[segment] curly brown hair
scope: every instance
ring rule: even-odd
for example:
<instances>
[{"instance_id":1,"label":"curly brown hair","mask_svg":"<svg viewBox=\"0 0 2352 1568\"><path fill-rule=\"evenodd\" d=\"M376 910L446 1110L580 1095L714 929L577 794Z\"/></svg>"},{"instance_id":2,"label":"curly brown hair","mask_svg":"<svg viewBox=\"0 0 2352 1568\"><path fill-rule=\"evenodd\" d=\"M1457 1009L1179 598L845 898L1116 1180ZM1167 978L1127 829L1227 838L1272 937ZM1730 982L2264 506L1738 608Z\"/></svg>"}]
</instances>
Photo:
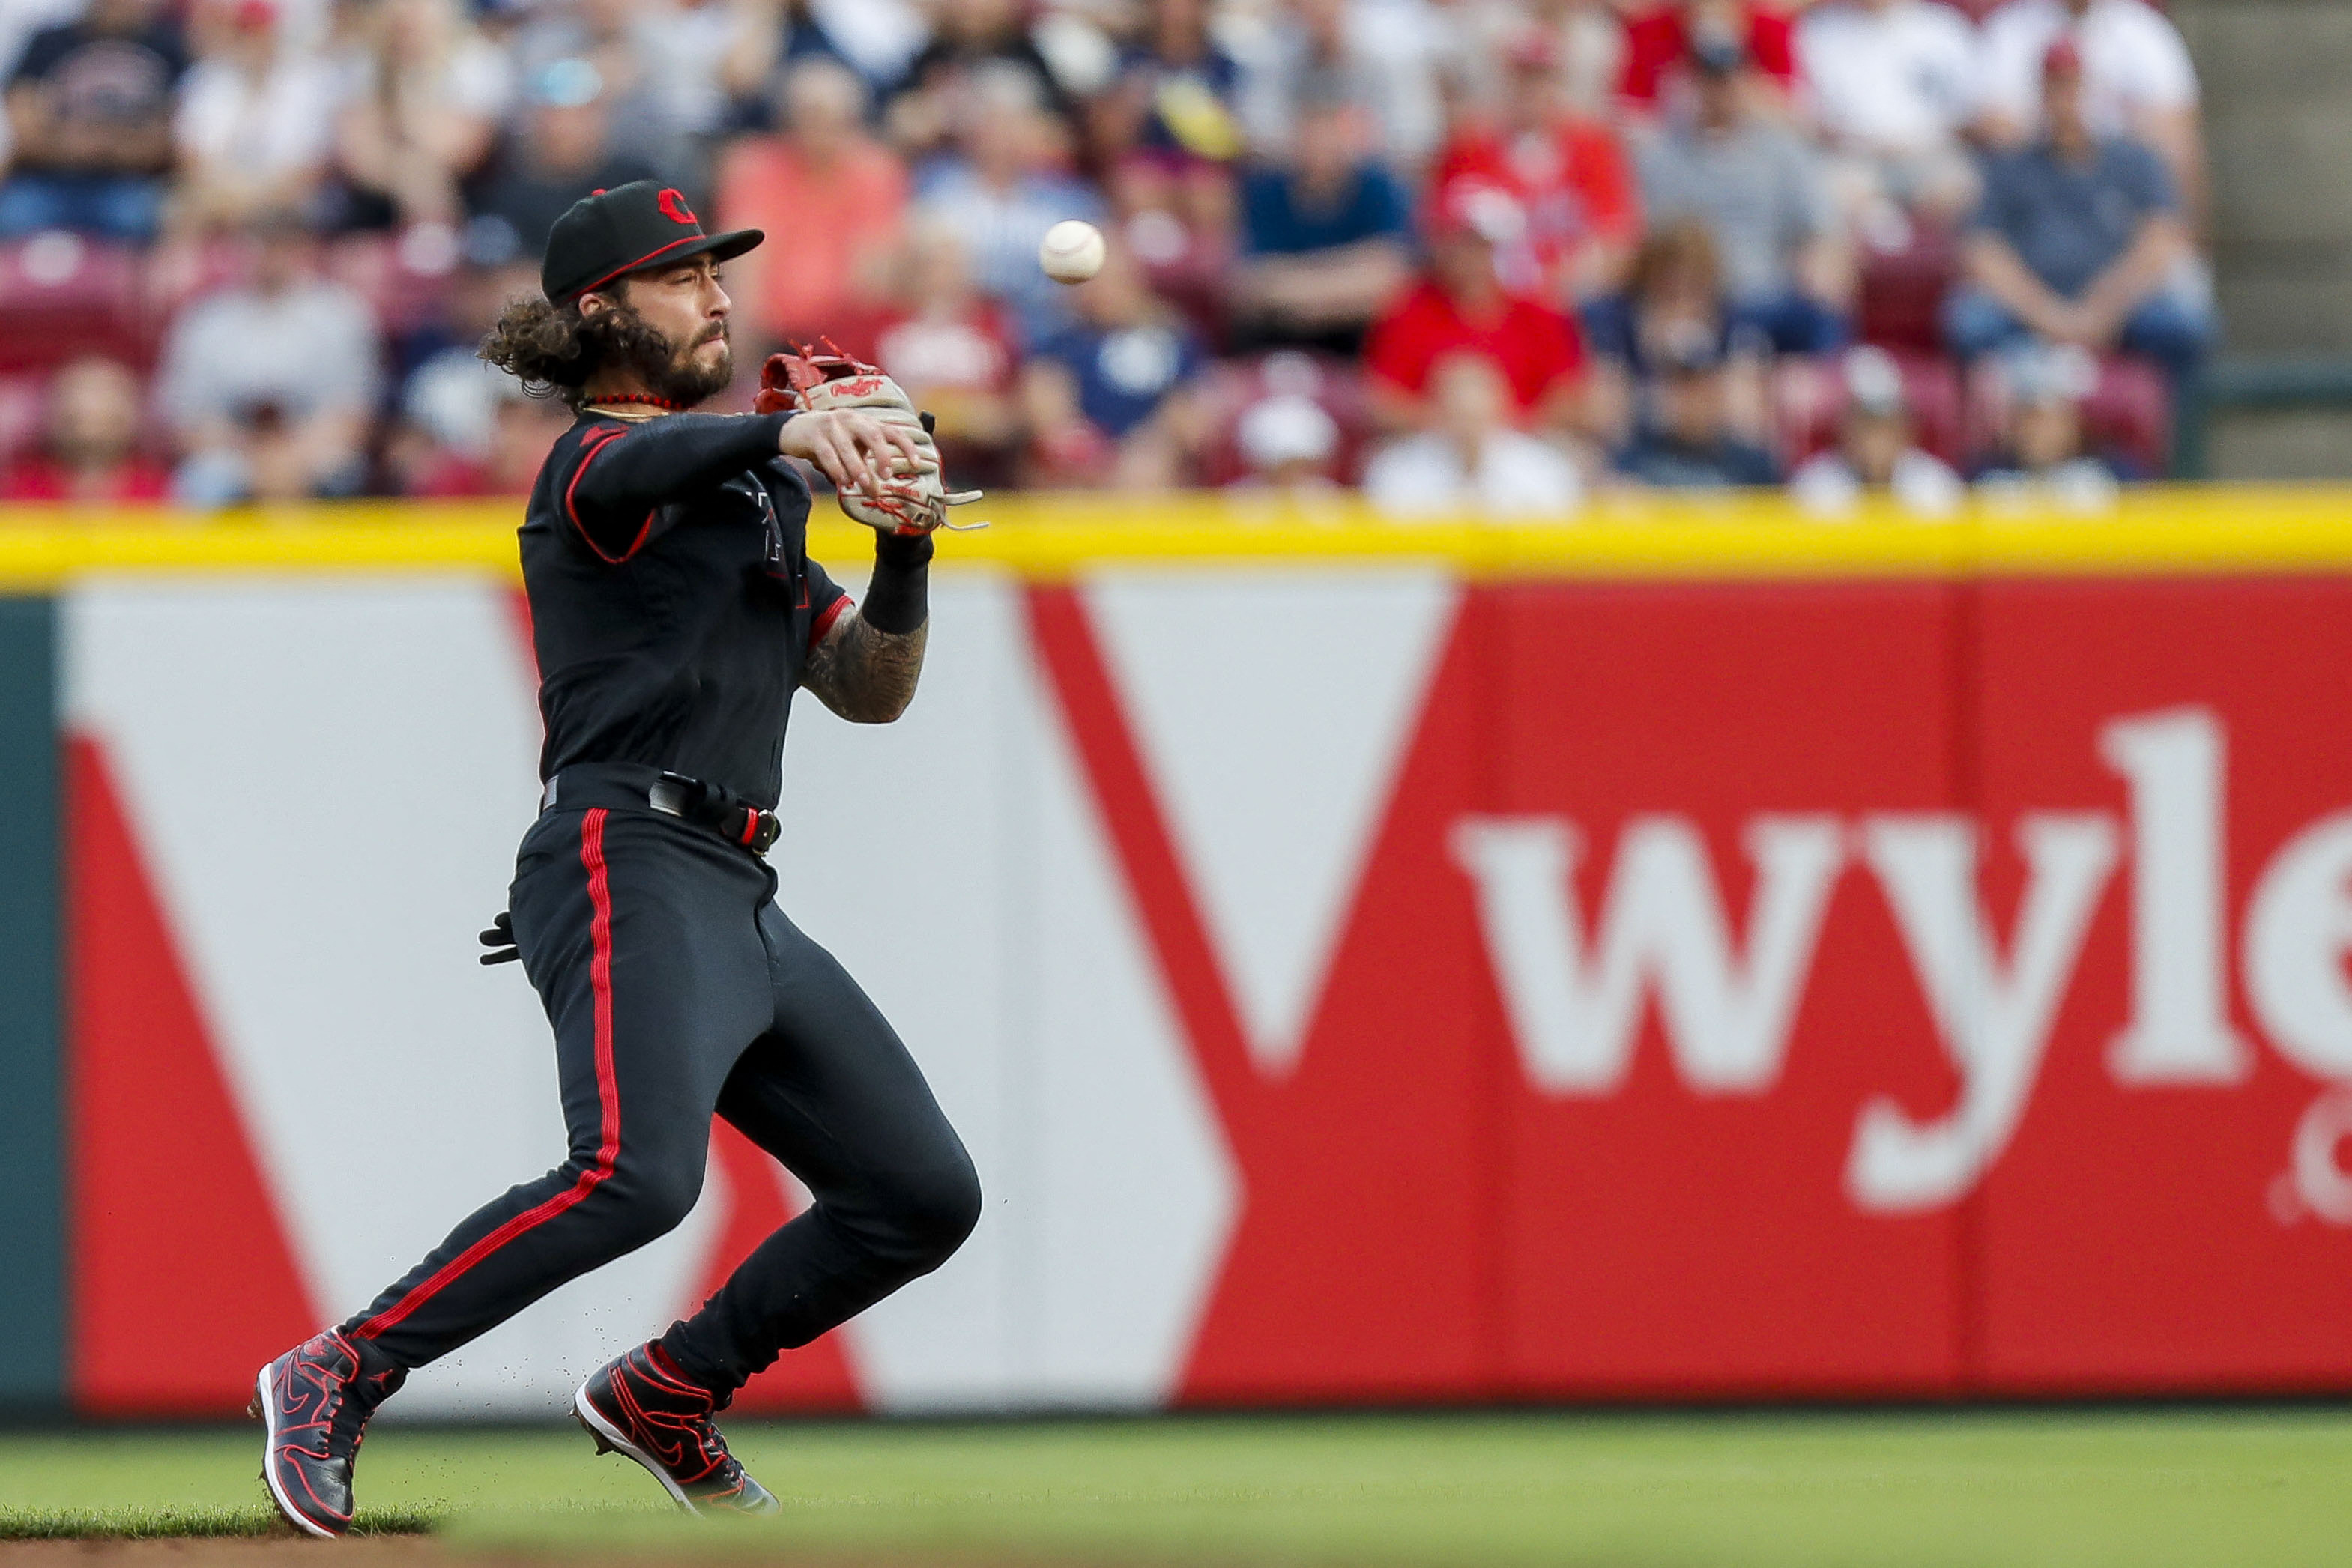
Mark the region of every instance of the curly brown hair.
<instances>
[{"instance_id":1,"label":"curly brown hair","mask_svg":"<svg viewBox=\"0 0 2352 1568\"><path fill-rule=\"evenodd\" d=\"M557 305L539 297L510 299L477 350L479 358L516 377L530 397L557 397L576 411L584 403L584 385L595 370L622 361L656 371L668 369L675 356L674 347L663 334L625 304L585 317L574 300Z\"/></svg>"}]
</instances>

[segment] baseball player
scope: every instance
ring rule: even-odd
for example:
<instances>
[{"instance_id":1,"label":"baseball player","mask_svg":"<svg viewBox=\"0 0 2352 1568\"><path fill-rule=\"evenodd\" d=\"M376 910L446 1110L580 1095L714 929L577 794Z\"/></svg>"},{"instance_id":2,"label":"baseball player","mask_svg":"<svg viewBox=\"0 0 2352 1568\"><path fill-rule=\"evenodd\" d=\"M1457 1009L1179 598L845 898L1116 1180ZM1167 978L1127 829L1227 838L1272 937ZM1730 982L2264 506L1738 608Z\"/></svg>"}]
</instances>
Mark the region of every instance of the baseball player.
<instances>
[{"instance_id":1,"label":"baseball player","mask_svg":"<svg viewBox=\"0 0 2352 1568\"><path fill-rule=\"evenodd\" d=\"M596 1371L574 1395L574 1414L598 1443L644 1465L682 1507L698 1511L768 1512L778 1505L730 1455L712 1419L749 1377L948 1259L976 1223L981 1199L973 1167L904 1045L856 983L773 903L782 749L796 686L853 722L893 721L911 699L924 654L931 538L951 503L925 421L887 376L835 356L777 356L751 415L688 413L731 381L728 301L716 266L761 243L757 230L707 235L679 193L643 181L583 198L554 227L542 268L543 298L511 302L481 350L484 358L578 412L541 471L520 536L546 731L541 811L520 846L509 911L483 936L488 963L519 956L552 1023L570 1148L562 1166L488 1202L373 1303L260 1371L254 1410L267 1424L264 1478L278 1509L304 1532L334 1537L352 1524L353 1462L368 1416L410 1372L470 1341L561 1285L671 1230L697 1202L714 1112L793 1172L814 1194L814 1206L765 1239L694 1315ZM860 608L804 552L811 491L790 458L807 460L829 478L845 512L877 528L874 574Z\"/></svg>"}]
</instances>

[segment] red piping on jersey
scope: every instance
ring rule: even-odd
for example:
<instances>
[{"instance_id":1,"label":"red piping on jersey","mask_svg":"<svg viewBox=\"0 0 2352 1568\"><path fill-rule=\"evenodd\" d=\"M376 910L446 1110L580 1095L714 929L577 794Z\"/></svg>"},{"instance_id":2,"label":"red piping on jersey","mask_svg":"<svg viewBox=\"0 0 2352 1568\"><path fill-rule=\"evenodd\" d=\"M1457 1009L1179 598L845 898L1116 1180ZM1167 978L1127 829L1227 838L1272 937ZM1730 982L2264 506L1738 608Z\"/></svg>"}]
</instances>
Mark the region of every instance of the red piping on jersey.
<instances>
[{"instance_id":1,"label":"red piping on jersey","mask_svg":"<svg viewBox=\"0 0 2352 1568\"><path fill-rule=\"evenodd\" d=\"M625 427L593 433L583 440L583 452L579 464L565 489L564 499L565 508L580 535L596 555L608 564L624 564L642 549L649 537L656 514L655 509L649 509L637 535L622 553L616 556L606 551L589 531L577 512L574 498L577 486L590 463L599 454L628 433Z\"/></svg>"},{"instance_id":2,"label":"red piping on jersey","mask_svg":"<svg viewBox=\"0 0 2352 1568\"><path fill-rule=\"evenodd\" d=\"M810 652L814 652L844 612L851 608L853 601L845 592L838 597L813 620L808 644Z\"/></svg>"},{"instance_id":3,"label":"red piping on jersey","mask_svg":"<svg viewBox=\"0 0 2352 1568\"><path fill-rule=\"evenodd\" d=\"M594 281L572 291L566 298L574 298L601 287L615 278L647 267L664 255L681 246L711 237L698 233L682 237L653 251L636 260L617 268Z\"/></svg>"},{"instance_id":4,"label":"red piping on jersey","mask_svg":"<svg viewBox=\"0 0 2352 1568\"><path fill-rule=\"evenodd\" d=\"M614 1067L612 992L612 910L604 841L604 808L588 810L583 818L581 858L587 873L592 912L592 958L590 973L593 999L594 1056L601 1114L601 1145L594 1164L568 1189L510 1218L480 1239L383 1312L353 1330L354 1338L371 1339L394 1327L465 1272L515 1239L573 1207L613 1176L620 1149L620 1104Z\"/></svg>"}]
</instances>

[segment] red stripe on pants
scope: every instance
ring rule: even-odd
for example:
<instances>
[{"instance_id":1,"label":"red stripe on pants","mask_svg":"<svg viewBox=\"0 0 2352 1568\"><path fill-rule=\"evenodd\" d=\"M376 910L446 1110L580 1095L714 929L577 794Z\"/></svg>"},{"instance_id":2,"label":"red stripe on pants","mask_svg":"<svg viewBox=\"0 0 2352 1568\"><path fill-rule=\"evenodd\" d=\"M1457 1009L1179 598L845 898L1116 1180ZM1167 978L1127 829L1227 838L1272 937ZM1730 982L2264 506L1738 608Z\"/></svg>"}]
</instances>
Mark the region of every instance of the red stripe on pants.
<instances>
[{"instance_id":1,"label":"red stripe on pants","mask_svg":"<svg viewBox=\"0 0 2352 1568\"><path fill-rule=\"evenodd\" d=\"M399 1301L356 1329L356 1337L372 1338L395 1325L471 1268L513 1239L575 1206L613 1175L620 1146L620 1111L614 1064L611 973L612 921L609 885L604 846L604 808L587 810L583 819L581 857L587 873L592 911L592 960L596 1070L601 1114L601 1145L595 1163L572 1187L497 1227L404 1295Z\"/></svg>"}]
</instances>

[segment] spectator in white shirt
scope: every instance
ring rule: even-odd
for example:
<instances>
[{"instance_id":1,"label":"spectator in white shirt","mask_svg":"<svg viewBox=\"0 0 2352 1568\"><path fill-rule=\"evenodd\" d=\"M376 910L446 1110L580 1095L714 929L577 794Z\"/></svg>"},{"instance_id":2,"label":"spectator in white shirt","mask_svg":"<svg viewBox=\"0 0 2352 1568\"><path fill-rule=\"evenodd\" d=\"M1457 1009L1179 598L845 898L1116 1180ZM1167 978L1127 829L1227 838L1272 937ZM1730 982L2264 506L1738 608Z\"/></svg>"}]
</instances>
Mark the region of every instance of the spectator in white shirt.
<instances>
[{"instance_id":1,"label":"spectator in white shirt","mask_svg":"<svg viewBox=\"0 0 2352 1568\"><path fill-rule=\"evenodd\" d=\"M215 0L206 16L205 57L187 73L173 130L181 172L173 221L183 228L220 228L240 225L264 210L306 205L315 193L331 152L335 93L333 78L323 60L315 54L283 47L276 0Z\"/></svg>"},{"instance_id":2,"label":"spectator in white shirt","mask_svg":"<svg viewBox=\"0 0 2352 1568\"><path fill-rule=\"evenodd\" d=\"M1265 397L1248 407L1235 423L1234 443L1250 473L1233 488L1252 492L1272 491L1292 499L1322 500L1338 492L1332 468L1340 444L1340 431L1332 415L1312 398L1294 392Z\"/></svg>"},{"instance_id":3,"label":"spectator in white shirt","mask_svg":"<svg viewBox=\"0 0 2352 1568\"><path fill-rule=\"evenodd\" d=\"M1884 349L1864 345L1847 350L1842 368L1846 400L1837 444L1801 465L1788 482L1791 496L1810 512L1827 519L1852 515L1866 495L1885 494L1906 511L1921 517L1941 517L1958 510L1966 494L1961 481L1948 465L1913 444L1911 415L1900 367Z\"/></svg>"},{"instance_id":4,"label":"spectator in white shirt","mask_svg":"<svg viewBox=\"0 0 2352 1568\"><path fill-rule=\"evenodd\" d=\"M1575 463L1553 445L1512 426L1510 392L1500 368L1486 356L1465 352L1447 356L1433 371L1431 387L1437 417L1433 429L1395 441L1373 456L1362 481L1369 499L1379 510L1401 517L1454 512L1518 516L1564 516L1576 510L1582 498L1582 480Z\"/></svg>"},{"instance_id":5,"label":"spectator in white shirt","mask_svg":"<svg viewBox=\"0 0 2352 1568\"><path fill-rule=\"evenodd\" d=\"M183 498L199 504L353 493L364 480L364 440L378 386L376 327L367 304L349 289L315 277L315 243L297 214L277 211L256 218L247 232L255 249L250 284L200 298L173 320L164 343L156 392L157 408L186 456L174 485Z\"/></svg>"},{"instance_id":6,"label":"spectator in white shirt","mask_svg":"<svg viewBox=\"0 0 2352 1568\"><path fill-rule=\"evenodd\" d=\"M1901 243L1906 208L1947 224L1973 204L1974 169L1959 137L1975 110L1976 39L1961 14L1933 0L1829 0L1807 12L1796 28L1794 46L1805 97L1832 158L1832 176L1849 212L1863 224L1865 235Z\"/></svg>"},{"instance_id":7,"label":"spectator in white shirt","mask_svg":"<svg viewBox=\"0 0 2352 1568\"><path fill-rule=\"evenodd\" d=\"M2010 0L1986 20L1980 37L1981 119L1987 134L2000 143L2021 143L2040 132L2042 63L2052 45L2063 34L2071 34L2083 62L2083 108L2095 135L2132 137L2148 143L2163 157L2192 215L2203 212L2205 183L2197 77L2185 43L2172 22L2143 0Z\"/></svg>"}]
</instances>

